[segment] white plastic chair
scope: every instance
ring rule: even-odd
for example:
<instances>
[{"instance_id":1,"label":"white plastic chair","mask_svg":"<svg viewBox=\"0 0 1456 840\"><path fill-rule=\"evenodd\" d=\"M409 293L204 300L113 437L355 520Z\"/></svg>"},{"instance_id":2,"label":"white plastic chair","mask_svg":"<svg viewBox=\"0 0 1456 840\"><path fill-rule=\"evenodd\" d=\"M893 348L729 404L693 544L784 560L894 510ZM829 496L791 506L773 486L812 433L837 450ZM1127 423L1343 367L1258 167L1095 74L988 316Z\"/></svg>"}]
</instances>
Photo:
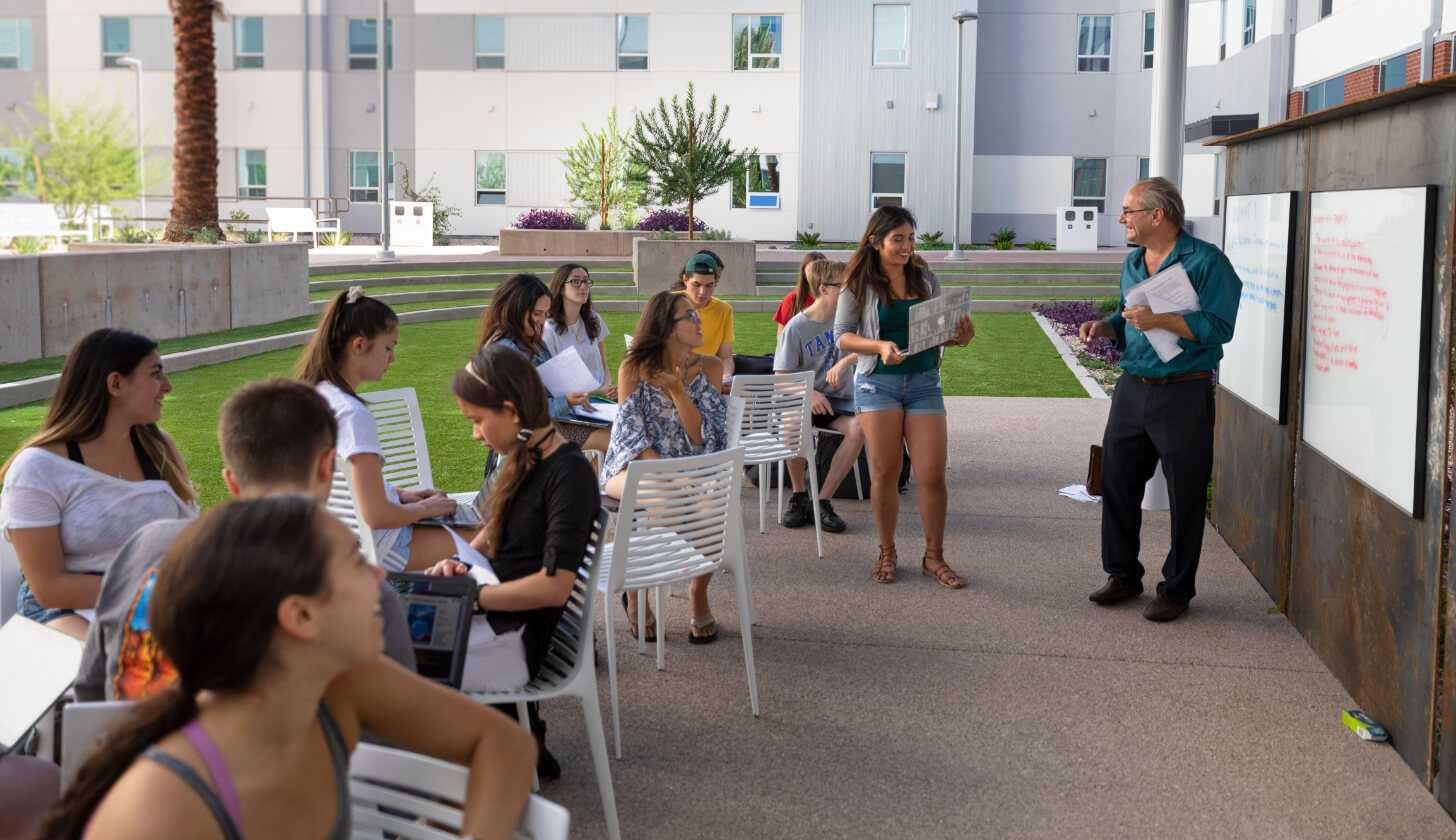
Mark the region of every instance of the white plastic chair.
<instances>
[{"instance_id":1,"label":"white plastic chair","mask_svg":"<svg viewBox=\"0 0 1456 840\"><path fill-rule=\"evenodd\" d=\"M620 835L594 665L593 623L594 593L599 586L605 565L604 540L608 518L604 509L598 513L583 561L564 611L556 627L543 665L536 677L517 691L469 692L469 696L482 703L495 704L516 703L519 723L529 731L526 703L573 695L581 703L610 840L620 840Z\"/></svg>"},{"instance_id":2,"label":"white plastic chair","mask_svg":"<svg viewBox=\"0 0 1456 840\"><path fill-rule=\"evenodd\" d=\"M63 793L76 776L82 766L100 744L114 723L137 704L130 701L106 701L85 703L72 702L62 708L61 761L61 789Z\"/></svg>"},{"instance_id":3,"label":"white plastic chair","mask_svg":"<svg viewBox=\"0 0 1456 840\"><path fill-rule=\"evenodd\" d=\"M378 554L373 531L358 510L353 484L350 463L341 457L336 457L329 497L326 506L327 510L355 532L359 539L361 552L370 563L380 565L381 559Z\"/></svg>"},{"instance_id":4,"label":"white plastic chair","mask_svg":"<svg viewBox=\"0 0 1456 840\"><path fill-rule=\"evenodd\" d=\"M401 388L382 391L367 392L360 395L375 420L384 457L383 474L386 482L398 488L434 487L427 442L417 396L414 388Z\"/></svg>"},{"instance_id":5,"label":"white plastic chair","mask_svg":"<svg viewBox=\"0 0 1456 840\"><path fill-rule=\"evenodd\" d=\"M796 373L734 376L729 395L743 399L744 407L741 421L728 427L728 447L743 447L745 464L759 465L759 496L760 534L765 533L765 510L768 491L768 465L776 465L779 481L779 502L778 519L782 522L783 505L784 463L790 459L806 459L811 507L815 529L817 556L823 558L822 531L818 501L819 494L815 452L811 418L811 403L814 381L814 371L804 371Z\"/></svg>"},{"instance_id":6,"label":"white plastic chair","mask_svg":"<svg viewBox=\"0 0 1456 840\"><path fill-rule=\"evenodd\" d=\"M443 840L456 837L461 827L462 810L468 783L468 770L461 766L413 753L360 742L353 755L349 767L352 823L352 837L358 840L387 836L413 840ZM570 814L563 806L531 794L515 836L543 840L567 840L570 827ZM450 832L441 831L436 825L449 827Z\"/></svg>"},{"instance_id":7,"label":"white plastic chair","mask_svg":"<svg viewBox=\"0 0 1456 840\"><path fill-rule=\"evenodd\" d=\"M17 553L5 532L5 526L0 523L0 626L8 621L16 611L16 599L22 575Z\"/></svg>"},{"instance_id":8,"label":"white plastic chair","mask_svg":"<svg viewBox=\"0 0 1456 840\"><path fill-rule=\"evenodd\" d=\"M664 590L671 585L722 570L733 572L752 713L759 717L759 697L752 645L752 603L748 564L744 549L739 488L744 460L742 449L735 448L703 455L672 459L637 460L628 465L614 541L603 552L603 563L610 567L597 586L605 595L604 611L614 735L617 759L622 758L613 604L622 592L653 589L655 596L654 608L660 621L665 618ZM665 627L659 626L656 644L657 670L665 669ZM646 653L645 635L639 630L639 652ZM639 629L645 622L645 610L639 610Z\"/></svg>"}]
</instances>

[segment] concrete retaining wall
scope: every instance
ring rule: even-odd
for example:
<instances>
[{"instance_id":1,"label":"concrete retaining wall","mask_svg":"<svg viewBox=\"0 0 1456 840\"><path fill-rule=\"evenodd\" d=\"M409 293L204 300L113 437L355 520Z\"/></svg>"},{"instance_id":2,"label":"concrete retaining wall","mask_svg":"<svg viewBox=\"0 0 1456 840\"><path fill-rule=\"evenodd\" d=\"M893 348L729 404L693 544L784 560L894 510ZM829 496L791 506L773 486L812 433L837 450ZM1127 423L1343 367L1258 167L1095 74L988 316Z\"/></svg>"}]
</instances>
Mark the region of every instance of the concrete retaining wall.
<instances>
[{"instance_id":1,"label":"concrete retaining wall","mask_svg":"<svg viewBox=\"0 0 1456 840\"><path fill-rule=\"evenodd\" d=\"M107 326L130 329L160 340L275 322L309 313L307 245L283 243L250 245L110 246L95 244L74 248L72 252L0 259L0 363L20 362L44 356L65 355L81 336Z\"/></svg>"},{"instance_id":2,"label":"concrete retaining wall","mask_svg":"<svg viewBox=\"0 0 1456 840\"><path fill-rule=\"evenodd\" d=\"M648 239L639 239L633 242L632 258L635 282L640 292L649 295L674 287L680 278L682 269L689 257L699 250L711 250L721 258L725 265L716 294L752 295L756 293L756 243L751 240L679 241Z\"/></svg>"},{"instance_id":3,"label":"concrete retaining wall","mask_svg":"<svg viewBox=\"0 0 1456 840\"><path fill-rule=\"evenodd\" d=\"M633 241L660 236L658 231L595 231L527 230L506 228L499 231L499 252L501 256L541 257L606 256L627 257L632 255ZM680 233L678 237L686 237L686 233Z\"/></svg>"}]
</instances>

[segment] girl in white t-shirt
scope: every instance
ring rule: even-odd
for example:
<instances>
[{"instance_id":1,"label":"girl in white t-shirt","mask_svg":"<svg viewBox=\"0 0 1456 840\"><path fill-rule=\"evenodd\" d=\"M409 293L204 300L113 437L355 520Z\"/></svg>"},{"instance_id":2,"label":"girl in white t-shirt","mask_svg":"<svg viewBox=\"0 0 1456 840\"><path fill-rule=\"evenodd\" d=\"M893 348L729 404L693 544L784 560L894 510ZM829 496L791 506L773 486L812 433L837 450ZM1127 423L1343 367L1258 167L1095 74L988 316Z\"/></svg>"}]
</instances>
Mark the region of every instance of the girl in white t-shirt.
<instances>
[{"instance_id":1,"label":"girl in white t-shirt","mask_svg":"<svg viewBox=\"0 0 1456 840\"><path fill-rule=\"evenodd\" d=\"M78 612L94 609L104 574L122 546L139 528L154 521L196 516L195 493L174 441L157 427L166 394L172 391L154 340L125 330L101 329L78 341L67 359L41 430L25 441L0 469L0 525L15 549L24 578L16 597L19 614L82 639L88 634L89 617Z\"/></svg>"},{"instance_id":2,"label":"girl in white t-shirt","mask_svg":"<svg viewBox=\"0 0 1456 840\"><path fill-rule=\"evenodd\" d=\"M330 404L338 424L337 455L349 464L359 516L373 529L380 563L391 571L420 570L454 553L453 542L448 532L438 527L413 527L421 519L454 514L458 504L438 489L396 489L383 478L383 456L376 421L356 392L361 383L381 380L392 363L399 336L397 315L386 303L364 296L361 286L341 291L329 304L297 365L297 378L315 386Z\"/></svg>"},{"instance_id":3,"label":"girl in white t-shirt","mask_svg":"<svg viewBox=\"0 0 1456 840\"><path fill-rule=\"evenodd\" d=\"M615 391L607 363L604 341L610 333L603 319L592 310L591 292L593 284L587 267L576 263L566 263L555 270L550 285L551 302L542 338L552 357L571 347L576 347L580 356L600 384L596 392L615 399Z\"/></svg>"}]
</instances>

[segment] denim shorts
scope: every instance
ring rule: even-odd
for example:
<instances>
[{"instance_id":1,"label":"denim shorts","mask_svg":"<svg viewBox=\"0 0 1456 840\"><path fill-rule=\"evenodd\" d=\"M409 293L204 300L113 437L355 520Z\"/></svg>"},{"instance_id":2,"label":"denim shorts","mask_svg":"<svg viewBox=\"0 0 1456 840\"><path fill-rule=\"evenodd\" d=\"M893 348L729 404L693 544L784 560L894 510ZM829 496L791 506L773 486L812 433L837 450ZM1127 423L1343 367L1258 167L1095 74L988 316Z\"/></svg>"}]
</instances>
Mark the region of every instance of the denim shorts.
<instances>
[{"instance_id":1,"label":"denim shorts","mask_svg":"<svg viewBox=\"0 0 1456 840\"><path fill-rule=\"evenodd\" d=\"M385 549L378 551L378 558L380 565L390 572L403 572L408 564L410 553L410 546L412 539L414 526L407 525L399 529L392 545Z\"/></svg>"},{"instance_id":2,"label":"denim shorts","mask_svg":"<svg viewBox=\"0 0 1456 840\"><path fill-rule=\"evenodd\" d=\"M868 375L856 372L854 379L854 393L857 412L864 413L889 410L903 410L906 415L946 415L939 369L927 371L909 374L872 373Z\"/></svg>"},{"instance_id":3,"label":"denim shorts","mask_svg":"<svg viewBox=\"0 0 1456 840\"><path fill-rule=\"evenodd\" d=\"M47 608L42 606L35 596L27 581L22 579L18 588L16 602L16 610L19 615L41 624L47 624L63 617L76 614L74 610L57 608Z\"/></svg>"}]
</instances>

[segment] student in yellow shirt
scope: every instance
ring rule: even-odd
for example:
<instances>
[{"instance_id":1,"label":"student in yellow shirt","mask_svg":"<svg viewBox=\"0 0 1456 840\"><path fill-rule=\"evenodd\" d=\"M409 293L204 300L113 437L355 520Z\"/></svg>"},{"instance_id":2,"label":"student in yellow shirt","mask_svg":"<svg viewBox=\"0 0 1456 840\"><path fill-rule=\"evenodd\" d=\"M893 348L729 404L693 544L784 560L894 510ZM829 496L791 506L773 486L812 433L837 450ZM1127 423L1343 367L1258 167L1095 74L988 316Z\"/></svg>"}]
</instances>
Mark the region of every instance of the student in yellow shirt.
<instances>
[{"instance_id":1,"label":"student in yellow shirt","mask_svg":"<svg viewBox=\"0 0 1456 840\"><path fill-rule=\"evenodd\" d=\"M703 250L694 254L685 265L678 283L678 287L700 316L703 344L693 349L695 353L717 357L721 360L723 369L722 380L725 384L734 372L733 346L734 338L732 305L713 297L723 268L723 262L711 251Z\"/></svg>"}]
</instances>

